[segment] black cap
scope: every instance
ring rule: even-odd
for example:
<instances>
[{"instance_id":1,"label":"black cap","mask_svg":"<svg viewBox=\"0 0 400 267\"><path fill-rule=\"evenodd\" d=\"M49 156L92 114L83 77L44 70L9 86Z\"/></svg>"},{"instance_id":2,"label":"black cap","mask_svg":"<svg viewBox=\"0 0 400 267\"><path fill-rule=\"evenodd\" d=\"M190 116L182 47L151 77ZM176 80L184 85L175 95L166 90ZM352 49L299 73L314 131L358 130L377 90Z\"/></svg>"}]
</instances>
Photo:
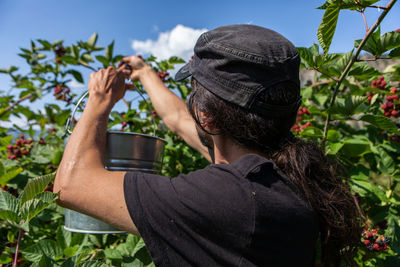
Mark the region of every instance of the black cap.
<instances>
[{"instance_id":1,"label":"black cap","mask_svg":"<svg viewBox=\"0 0 400 267\"><path fill-rule=\"evenodd\" d=\"M299 73L300 58L297 50L291 42L275 31L254 25L230 25L217 28L202 34L199 38L194 48L194 58L177 72L175 79L179 81L193 76L200 84L219 97L229 102L264 115L286 116L301 105L301 98L289 106L271 105L256 100L257 95L280 82L292 82L300 88Z\"/></svg>"}]
</instances>

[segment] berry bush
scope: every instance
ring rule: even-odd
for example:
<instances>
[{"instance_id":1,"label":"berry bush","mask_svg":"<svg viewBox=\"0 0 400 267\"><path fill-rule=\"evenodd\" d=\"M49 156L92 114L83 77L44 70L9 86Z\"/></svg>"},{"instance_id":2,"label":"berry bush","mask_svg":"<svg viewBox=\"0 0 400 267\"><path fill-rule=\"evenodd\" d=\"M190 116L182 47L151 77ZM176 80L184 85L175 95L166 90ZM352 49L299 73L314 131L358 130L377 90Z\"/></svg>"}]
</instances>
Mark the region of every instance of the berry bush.
<instances>
[{"instance_id":1,"label":"berry bush","mask_svg":"<svg viewBox=\"0 0 400 267\"><path fill-rule=\"evenodd\" d=\"M9 77L13 88L0 92L0 266L153 266L143 240L130 234L100 235L73 233L64 230L63 209L54 203L58 195L51 193L52 181L63 154L66 122L83 90L72 89L67 85L72 79L83 84L89 72L118 63L124 57L114 53L114 41L104 47L97 44L98 35L94 34L87 40L69 44L59 41L33 40L28 48L21 48L20 56L25 59L30 71L22 74L16 66L0 69L0 73ZM400 64L392 64L384 70L375 68L370 63L374 61L400 58L400 31L395 30L382 34L379 25L396 1L392 0L385 6L380 7L380 18L367 32L364 38L354 42L354 49L347 53L328 53L340 12L346 9L363 14L366 9L379 7L381 1L369 0L329 0L320 7L325 12L318 30L318 43L308 47L298 47L302 62L301 67L317 73L302 89L303 102L292 130L296 136L314 141L319 144L327 156L340 162L348 173L348 183L359 204L361 216L360 223L365 227L360 239L357 255L352 261L355 266L400 266L400 110ZM167 129L149 102L133 91L134 97L123 101L126 106L124 112L112 111L109 121L109 129L149 134L154 132L167 141L162 174L172 176L204 167L207 163L200 155L185 144L183 140ZM184 62L176 56L162 62L151 56L144 59L151 65L168 88L185 100L190 91L190 81L175 82L169 73L176 65ZM53 101L39 111L32 107L44 97L52 97ZM135 83L136 91L147 97L141 83ZM20 117L26 120L26 125L19 125L13 122ZM317 256L316 266L322 266Z\"/></svg>"}]
</instances>

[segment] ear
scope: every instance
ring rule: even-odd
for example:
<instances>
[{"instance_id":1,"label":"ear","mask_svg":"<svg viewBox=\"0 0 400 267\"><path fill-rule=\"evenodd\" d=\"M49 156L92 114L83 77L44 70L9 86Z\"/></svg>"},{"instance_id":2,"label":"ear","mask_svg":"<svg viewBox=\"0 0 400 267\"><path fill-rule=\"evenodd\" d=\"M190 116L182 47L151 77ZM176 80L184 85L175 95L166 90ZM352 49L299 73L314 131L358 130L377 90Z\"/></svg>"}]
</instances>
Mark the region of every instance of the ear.
<instances>
[{"instance_id":1,"label":"ear","mask_svg":"<svg viewBox=\"0 0 400 267\"><path fill-rule=\"evenodd\" d=\"M210 116L206 113L200 111L198 114L200 122L202 126L206 131L210 132L214 132L216 129L212 123L211 124Z\"/></svg>"}]
</instances>

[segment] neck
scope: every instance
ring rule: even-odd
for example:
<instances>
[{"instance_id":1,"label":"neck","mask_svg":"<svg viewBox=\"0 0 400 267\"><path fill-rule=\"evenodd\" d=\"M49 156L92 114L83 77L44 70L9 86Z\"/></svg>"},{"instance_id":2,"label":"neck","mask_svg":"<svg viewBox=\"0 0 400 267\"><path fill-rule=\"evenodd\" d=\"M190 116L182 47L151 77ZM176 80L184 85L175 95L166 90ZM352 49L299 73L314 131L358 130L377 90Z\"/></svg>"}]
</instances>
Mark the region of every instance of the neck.
<instances>
[{"instance_id":1,"label":"neck","mask_svg":"<svg viewBox=\"0 0 400 267\"><path fill-rule=\"evenodd\" d=\"M213 135L214 149L215 164L231 164L233 163L242 156L246 154L257 154L264 157L266 156L257 151L245 148L238 145L231 139L225 136L217 135Z\"/></svg>"}]
</instances>

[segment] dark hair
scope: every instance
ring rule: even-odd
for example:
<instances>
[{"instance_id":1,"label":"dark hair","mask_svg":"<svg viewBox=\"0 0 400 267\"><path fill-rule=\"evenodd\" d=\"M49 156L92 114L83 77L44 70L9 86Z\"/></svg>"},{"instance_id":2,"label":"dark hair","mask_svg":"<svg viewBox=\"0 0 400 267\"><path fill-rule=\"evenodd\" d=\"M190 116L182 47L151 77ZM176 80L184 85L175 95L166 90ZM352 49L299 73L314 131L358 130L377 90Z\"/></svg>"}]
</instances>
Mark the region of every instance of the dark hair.
<instances>
[{"instance_id":1,"label":"dark hair","mask_svg":"<svg viewBox=\"0 0 400 267\"><path fill-rule=\"evenodd\" d=\"M188 108L199 127L202 127L196 111L202 111L208 115L206 121L218 129L218 133L209 133L228 136L238 145L261 152L268 158L274 161L281 172L285 174L304 196L318 215L320 223L320 235L322 254L321 259L325 266L339 266L342 259L349 263L353 257L356 249L360 245L361 229L360 214L357 203L350 191L343 168L337 163L330 162L317 145L311 142L296 138L291 135L290 130L296 119L297 111L285 118L269 117L261 116L223 100L206 89L192 77L192 91L188 104ZM286 105L293 103L299 98L300 90L295 84L288 82L278 84L257 96L259 100L269 104Z\"/></svg>"}]
</instances>

